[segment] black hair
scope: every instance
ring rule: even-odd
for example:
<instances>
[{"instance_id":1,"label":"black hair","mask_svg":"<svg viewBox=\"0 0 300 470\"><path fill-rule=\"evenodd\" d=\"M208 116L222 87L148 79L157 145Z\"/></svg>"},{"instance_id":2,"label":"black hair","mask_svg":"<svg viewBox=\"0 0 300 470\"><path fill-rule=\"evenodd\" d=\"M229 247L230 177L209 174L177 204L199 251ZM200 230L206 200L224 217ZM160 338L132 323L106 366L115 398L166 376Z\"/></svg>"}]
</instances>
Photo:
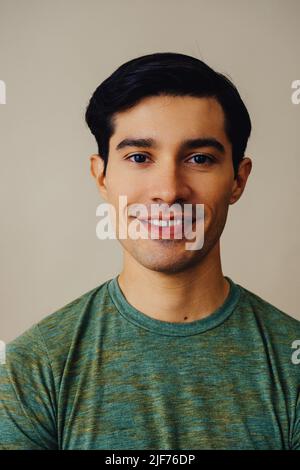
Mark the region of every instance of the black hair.
<instances>
[{"instance_id":1,"label":"black hair","mask_svg":"<svg viewBox=\"0 0 300 470\"><path fill-rule=\"evenodd\" d=\"M115 130L113 119L115 113L126 110L134 106L145 97L165 95L174 96L213 97L219 102L223 109L225 117L225 132L232 145L232 156L234 171L234 177L236 177L239 164L243 157L251 131L251 120L246 107L240 96L238 91L234 84L224 75L215 71L202 61L194 57L180 53L168 52L160 52L137 57L121 65L107 78L98 86L91 97L85 113L85 120L96 140L98 147L98 154L104 161L104 175L107 167L109 148L109 141Z\"/></svg>"}]
</instances>

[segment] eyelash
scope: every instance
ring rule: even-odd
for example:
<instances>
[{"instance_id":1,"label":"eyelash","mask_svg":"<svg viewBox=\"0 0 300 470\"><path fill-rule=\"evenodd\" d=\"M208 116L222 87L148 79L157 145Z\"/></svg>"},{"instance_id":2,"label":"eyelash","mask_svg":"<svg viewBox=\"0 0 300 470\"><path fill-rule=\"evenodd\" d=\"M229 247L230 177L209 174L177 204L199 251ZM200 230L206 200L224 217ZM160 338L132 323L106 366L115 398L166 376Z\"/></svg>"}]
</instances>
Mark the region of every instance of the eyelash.
<instances>
[{"instance_id":1,"label":"eyelash","mask_svg":"<svg viewBox=\"0 0 300 470\"><path fill-rule=\"evenodd\" d=\"M196 154L189 158L193 158L200 155L201 156L206 158L209 159L209 163L203 164L197 164L197 163L195 164L200 166L207 165L211 165L215 162L214 161L213 157L203 154L200 153ZM126 160L128 160L132 162L132 163L141 164L139 165L144 164L148 162L138 162L131 160L130 159L135 156L140 155L147 158L148 156L144 154L140 153L135 153L126 158Z\"/></svg>"}]
</instances>

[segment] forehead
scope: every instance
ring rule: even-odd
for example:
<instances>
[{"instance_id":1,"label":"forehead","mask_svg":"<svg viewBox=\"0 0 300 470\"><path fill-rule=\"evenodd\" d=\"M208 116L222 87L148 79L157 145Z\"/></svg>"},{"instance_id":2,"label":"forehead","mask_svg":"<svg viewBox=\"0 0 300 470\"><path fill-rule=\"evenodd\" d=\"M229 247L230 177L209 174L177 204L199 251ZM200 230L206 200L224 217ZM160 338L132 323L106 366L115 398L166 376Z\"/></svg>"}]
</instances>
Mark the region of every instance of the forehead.
<instances>
[{"instance_id":1,"label":"forehead","mask_svg":"<svg viewBox=\"0 0 300 470\"><path fill-rule=\"evenodd\" d=\"M224 145L229 144L224 127L225 117L222 106L215 98L209 97L202 98L186 96L174 97L165 95L144 98L137 104L128 110L116 113L113 118L114 128L114 133L111 138L112 144L121 138L125 138L132 134L139 135L139 137L150 136L159 141L166 143L184 139L208 135L213 136L223 141Z\"/></svg>"}]
</instances>

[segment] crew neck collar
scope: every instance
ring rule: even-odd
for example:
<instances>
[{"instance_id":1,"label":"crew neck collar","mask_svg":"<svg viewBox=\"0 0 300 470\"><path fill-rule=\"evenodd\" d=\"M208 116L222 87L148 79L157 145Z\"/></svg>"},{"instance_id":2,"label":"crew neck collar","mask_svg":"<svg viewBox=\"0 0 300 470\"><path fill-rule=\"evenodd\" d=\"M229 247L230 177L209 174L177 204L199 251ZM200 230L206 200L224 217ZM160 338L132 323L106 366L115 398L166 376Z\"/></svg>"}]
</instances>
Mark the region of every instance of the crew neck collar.
<instances>
[{"instance_id":1,"label":"crew neck collar","mask_svg":"<svg viewBox=\"0 0 300 470\"><path fill-rule=\"evenodd\" d=\"M112 300L120 314L130 322L140 327L158 334L173 336L187 336L205 332L219 325L225 321L233 311L237 304L241 293L239 285L234 282L230 277L224 276L228 281L230 285L230 289L226 299L220 307L206 317L187 323L177 323L159 320L145 314L134 307L129 303L120 287L118 280L119 274L108 282L108 290Z\"/></svg>"}]
</instances>

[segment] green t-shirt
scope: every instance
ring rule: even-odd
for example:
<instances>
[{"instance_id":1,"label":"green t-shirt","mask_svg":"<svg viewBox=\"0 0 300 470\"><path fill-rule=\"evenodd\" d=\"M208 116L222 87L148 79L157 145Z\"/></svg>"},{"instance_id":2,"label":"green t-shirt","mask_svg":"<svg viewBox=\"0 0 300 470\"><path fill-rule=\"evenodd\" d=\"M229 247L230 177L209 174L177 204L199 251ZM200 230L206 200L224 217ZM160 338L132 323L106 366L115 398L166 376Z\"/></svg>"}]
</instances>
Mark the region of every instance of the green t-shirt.
<instances>
[{"instance_id":1,"label":"green t-shirt","mask_svg":"<svg viewBox=\"0 0 300 470\"><path fill-rule=\"evenodd\" d=\"M165 322L145 315L129 304L121 290L116 276L79 297L40 321L6 346L6 363L0 366L0 449L114 449L177 450L214 449L300 449L300 364L291 358L295 351L291 344L300 338L300 322L225 276L230 283L230 291L223 305L207 317L188 323Z\"/></svg>"}]
</instances>

